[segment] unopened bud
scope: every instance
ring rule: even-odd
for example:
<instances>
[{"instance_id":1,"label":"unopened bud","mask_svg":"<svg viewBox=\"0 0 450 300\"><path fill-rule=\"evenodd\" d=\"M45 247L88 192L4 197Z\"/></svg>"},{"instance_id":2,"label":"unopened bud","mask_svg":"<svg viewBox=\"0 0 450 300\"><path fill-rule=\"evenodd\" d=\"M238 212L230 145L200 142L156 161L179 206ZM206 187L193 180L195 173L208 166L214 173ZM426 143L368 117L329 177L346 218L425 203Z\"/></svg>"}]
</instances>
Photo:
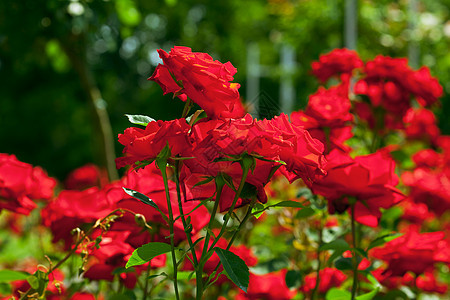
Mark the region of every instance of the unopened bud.
<instances>
[{"instance_id":1,"label":"unopened bud","mask_svg":"<svg viewBox=\"0 0 450 300\"><path fill-rule=\"evenodd\" d=\"M135 221L138 225L142 227L146 227L146 220L144 215L140 214L136 214L135 217Z\"/></svg>"}]
</instances>

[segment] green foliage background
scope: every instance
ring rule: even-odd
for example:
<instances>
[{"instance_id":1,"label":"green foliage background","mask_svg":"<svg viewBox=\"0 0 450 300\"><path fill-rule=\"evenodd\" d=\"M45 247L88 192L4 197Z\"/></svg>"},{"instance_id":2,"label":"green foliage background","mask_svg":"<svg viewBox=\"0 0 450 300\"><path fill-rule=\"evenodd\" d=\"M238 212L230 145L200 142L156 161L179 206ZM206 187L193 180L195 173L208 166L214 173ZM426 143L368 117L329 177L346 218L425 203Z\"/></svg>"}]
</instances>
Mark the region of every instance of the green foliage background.
<instances>
[{"instance_id":1,"label":"green foliage background","mask_svg":"<svg viewBox=\"0 0 450 300\"><path fill-rule=\"evenodd\" d=\"M245 97L246 51L248 43L257 43L261 50L261 64L272 66L260 85L270 97L277 99L279 92L279 48L287 43L296 49L298 66L295 76L297 99L296 108L302 108L309 94L317 88L317 83L309 74L311 61L317 60L320 54L344 45L344 0L253 0L207 1L89 0L62 1L58 0L2 0L0 6L0 152L16 154L20 160L44 167L51 175L62 179L73 169L89 162L104 165L102 141L93 102L89 100L89 89L98 89L107 107L114 137L130 125L124 114L146 114L158 119L172 119L180 116L183 103L171 99L171 95L163 96L159 86L146 80L150 76L158 62L156 49L162 48L167 51L175 45L189 46L195 51L208 53L222 62L231 61L238 70L234 80L242 84L241 95ZM450 92L450 0L418 1L418 15L412 19L416 29L412 31L408 29L409 1L359 0L358 5L358 52L365 61L379 54L403 57L408 56L408 47L412 42L417 45L420 55L419 65L427 65L444 87L445 95L442 100L442 109L436 112L440 117L440 126L444 134L450 134L450 107L448 103ZM120 155L121 147L114 139L116 154Z\"/></svg>"}]
</instances>

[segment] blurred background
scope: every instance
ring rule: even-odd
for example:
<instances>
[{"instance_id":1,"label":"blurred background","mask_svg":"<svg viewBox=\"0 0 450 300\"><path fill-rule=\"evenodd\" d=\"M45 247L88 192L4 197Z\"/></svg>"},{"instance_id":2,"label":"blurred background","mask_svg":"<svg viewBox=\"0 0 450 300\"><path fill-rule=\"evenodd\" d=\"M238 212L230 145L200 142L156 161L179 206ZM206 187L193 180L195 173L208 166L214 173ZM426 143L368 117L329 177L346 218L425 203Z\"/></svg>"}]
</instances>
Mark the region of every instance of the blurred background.
<instances>
[{"instance_id":1,"label":"blurred background","mask_svg":"<svg viewBox=\"0 0 450 300\"><path fill-rule=\"evenodd\" d=\"M396 1L374 0L234 0L224 1L162 0L158 1L140 0L1 0L0 6L0 152L14 154L22 161L41 166L51 175L63 180L68 173L78 167L91 162L107 168L107 161L121 155L122 147L117 141L117 135L131 125L123 114L143 114L158 119L168 120L180 117L183 103L169 95L163 96L160 87L147 79L160 61L156 50L161 48L167 51L175 45L189 46L196 52L206 52L221 62L231 61L238 70L234 81L241 84L240 93L244 101L253 103L268 100L269 105L285 112L303 108L309 95L317 89L318 83L310 74L310 63L334 48L347 47L356 49L363 60L373 59L378 54L400 57L409 57L411 67L428 66L433 76L438 77L445 90L441 108L436 111L443 134L450 134L450 0L402 0Z\"/></svg>"}]
</instances>

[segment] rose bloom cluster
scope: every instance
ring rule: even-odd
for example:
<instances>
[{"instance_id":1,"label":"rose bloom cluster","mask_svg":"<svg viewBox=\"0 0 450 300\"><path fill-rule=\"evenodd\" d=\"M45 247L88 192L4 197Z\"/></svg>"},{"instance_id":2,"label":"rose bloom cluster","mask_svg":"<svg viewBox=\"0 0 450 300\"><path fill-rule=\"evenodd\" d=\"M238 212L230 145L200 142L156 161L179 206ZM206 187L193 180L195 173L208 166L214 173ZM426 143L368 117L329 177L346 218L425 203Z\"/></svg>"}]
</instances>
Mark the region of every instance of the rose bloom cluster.
<instances>
[{"instance_id":1,"label":"rose bloom cluster","mask_svg":"<svg viewBox=\"0 0 450 300\"><path fill-rule=\"evenodd\" d=\"M194 104L201 108L191 116L167 121L150 121L144 127L128 127L117 139L123 147L123 156L116 159L117 168L128 168L120 180L109 182L103 169L88 164L70 173L61 191L54 196L56 181L39 168L19 161L12 155L0 154L0 209L16 214L28 214L37 206L35 200L45 200L46 205L40 212L42 225L52 232L52 242L63 251L75 251L83 257L83 278L89 281L118 281L122 288L132 290L140 285L139 279L159 268L171 268L163 254L145 264L123 271L134 249L151 242L169 243L170 225L157 209L130 196L122 188L140 192L150 198L166 216L173 211L173 238L175 246L183 247L188 235L198 242L179 267L180 271L192 272L192 253L201 258L204 246L210 245L219 231L207 228L211 216L206 206L196 206L203 200L216 201L220 212L256 203L261 207L272 198L301 202L302 208L290 207L277 214L264 213L259 219L252 218L241 244L228 248L251 268L247 292L240 290L224 275L216 276L213 288L218 299L236 299L291 299L301 294L308 298L323 298L330 289L350 286L351 268L339 267L338 261L329 260L331 256L345 262L352 261L354 252L346 251L316 250L334 234L346 243L355 242L350 236L349 219L354 219L361 230L358 234L365 248L379 232L398 231L402 236L368 250L366 257L359 257L358 276L363 291L369 283L364 275L371 274L384 286L380 293L405 287L421 292L445 294L448 289L439 276L439 269L450 265L449 215L450 205L450 138L441 135L432 108L442 94L442 88L426 67L413 71L404 59L380 56L364 63L355 51L340 48L322 56L312 64L312 72L323 86L310 96L305 109L260 120L247 113L241 101L238 83L233 82L236 69L230 62L222 63L203 53L197 53L186 47L174 47L169 53L158 49L162 62L149 79L157 83L165 94L169 93L185 103L186 113ZM46 292L48 299L103 299L102 293L96 296L84 291L74 291L64 285L64 273L53 269ZM267 263L258 256L275 243L288 247L288 266L260 273L257 267ZM257 230L267 219L271 228L270 242L260 247L251 244L262 232ZM28 281L20 280L12 283L12 294L17 298L31 287ZM203 272L211 276L220 260L215 252L205 263ZM186 234L177 200L177 182L184 214L188 214L192 227ZM413 154L411 163L405 167L400 156L409 156L408 146L418 144L423 148ZM217 194L215 178L226 178L221 195ZM168 193L172 202L167 202L162 171L168 172ZM288 283L288 271L300 273L297 284ZM168 160L166 171L153 162L162 157ZM39 268L34 262L21 268L31 274ZM217 247L227 248L228 242L226 234L217 241ZM389 143L393 136L403 141L406 146ZM383 218L385 213L392 215L396 208L400 212L393 219ZM209 244L202 239L206 230L211 233ZM12 228L18 224L13 217L8 223ZM240 196L235 196L241 184L244 188ZM166 296L171 290L165 285ZM224 270L219 266L217 274Z\"/></svg>"},{"instance_id":2,"label":"rose bloom cluster","mask_svg":"<svg viewBox=\"0 0 450 300\"><path fill-rule=\"evenodd\" d=\"M39 167L33 167L32 165L19 161L14 155L0 154L0 212L4 209L17 213L27 215L37 206L34 200L49 200L53 195L53 191L56 184L56 180L49 177L45 171Z\"/></svg>"},{"instance_id":3,"label":"rose bloom cluster","mask_svg":"<svg viewBox=\"0 0 450 300\"><path fill-rule=\"evenodd\" d=\"M324 174L325 159L323 155L324 145L316 139L302 126L291 123L287 115L281 115L270 120L258 120L245 113L238 92L239 84L230 82L237 70L229 63L223 64L202 53L193 53L188 47L175 47L168 53L160 49L159 53L164 63L159 65L149 79L158 83L165 93L173 93L183 100L197 103L206 113L207 117L199 120L192 125L185 119L178 119L170 121L152 121L144 128L129 128L119 135L119 141L124 147L125 156L116 160L118 167L154 160L166 145L169 145L171 157L195 158L184 162L180 177L184 181L187 200L204 200L214 196L215 186L213 181L197 187L200 178L215 177L220 173L230 175L235 189L227 185L220 200L220 211L226 211L231 205L239 182L243 175L247 176L246 183L254 187L255 191L252 197L240 199L237 208L255 198L263 204L268 200L263 187L269 182L273 173L278 168L291 181L301 178L309 185L316 176ZM253 156L256 160L251 172L242 175L242 168L229 158L236 158L244 155Z\"/></svg>"},{"instance_id":4,"label":"rose bloom cluster","mask_svg":"<svg viewBox=\"0 0 450 300\"><path fill-rule=\"evenodd\" d=\"M443 93L443 89L436 78L432 77L428 68L424 66L418 70L412 70L408 65L407 58L393 58L379 55L372 60L363 63L355 51L344 49L336 49L321 57L319 61L313 63L313 74L324 83L332 77L340 78L343 85L348 85L351 78L356 81L352 91L354 95L364 96L359 101L355 101L355 110L359 118L368 122L370 126L378 131L390 129L404 129L405 125L402 118L406 117L408 120L407 114L411 115L412 99L415 99L421 108L428 107L436 103ZM358 76L353 76L356 72Z\"/></svg>"}]
</instances>

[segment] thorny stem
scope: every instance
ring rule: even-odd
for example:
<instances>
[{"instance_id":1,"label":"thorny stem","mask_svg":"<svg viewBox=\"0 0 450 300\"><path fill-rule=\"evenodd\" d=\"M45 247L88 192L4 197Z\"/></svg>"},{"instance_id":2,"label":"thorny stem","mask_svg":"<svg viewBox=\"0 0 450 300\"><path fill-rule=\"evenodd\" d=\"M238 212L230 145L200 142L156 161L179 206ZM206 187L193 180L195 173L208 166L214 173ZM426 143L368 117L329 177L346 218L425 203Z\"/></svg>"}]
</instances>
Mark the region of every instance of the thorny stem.
<instances>
[{"instance_id":1,"label":"thorny stem","mask_svg":"<svg viewBox=\"0 0 450 300\"><path fill-rule=\"evenodd\" d=\"M189 98L188 98L183 109L182 116L182 118L186 118L192 106L192 100Z\"/></svg>"},{"instance_id":2,"label":"thorny stem","mask_svg":"<svg viewBox=\"0 0 450 300\"><path fill-rule=\"evenodd\" d=\"M196 269L196 276L197 288L196 299L199 300L201 299L203 292L203 277L202 279L203 270L208 251L210 235L218 208L224 184L225 182L216 180L216 198L214 202L214 205L213 209L208 226L202 253L200 258L200 262Z\"/></svg>"},{"instance_id":3,"label":"thorny stem","mask_svg":"<svg viewBox=\"0 0 450 300\"><path fill-rule=\"evenodd\" d=\"M164 183L168 208L169 218L169 225L170 239L172 259L174 275L174 287L176 299L178 300L180 299L178 290L177 269L177 263L175 251L174 238L174 221L172 207L171 205L169 189L167 175L166 171L167 159L156 159L156 163L162 174L163 179Z\"/></svg>"},{"instance_id":4,"label":"thorny stem","mask_svg":"<svg viewBox=\"0 0 450 300\"><path fill-rule=\"evenodd\" d=\"M193 255L193 259L194 267L196 267L198 263L196 253L195 255L194 247L191 236L190 232L186 231L189 224L187 224L185 216L183 210L180 187L179 170L180 172L180 161L177 161L175 165L175 177L177 196L179 210L184 230L190 247L191 251Z\"/></svg>"},{"instance_id":5,"label":"thorny stem","mask_svg":"<svg viewBox=\"0 0 450 300\"><path fill-rule=\"evenodd\" d=\"M200 299L203 292L202 281L202 270L199 266L199 264L191 236L190 231L187 230L189 225L192 226L191 224L187 224L183 209L181 197L180 184L179 174L181 162L177 161L175 165L175 176L178 204L180 214L183 225L184 230L189 244L190 250L192 254L192 263L195 269L196 273L197 299L200 294Z\"/></svg>"}]
</instances>

